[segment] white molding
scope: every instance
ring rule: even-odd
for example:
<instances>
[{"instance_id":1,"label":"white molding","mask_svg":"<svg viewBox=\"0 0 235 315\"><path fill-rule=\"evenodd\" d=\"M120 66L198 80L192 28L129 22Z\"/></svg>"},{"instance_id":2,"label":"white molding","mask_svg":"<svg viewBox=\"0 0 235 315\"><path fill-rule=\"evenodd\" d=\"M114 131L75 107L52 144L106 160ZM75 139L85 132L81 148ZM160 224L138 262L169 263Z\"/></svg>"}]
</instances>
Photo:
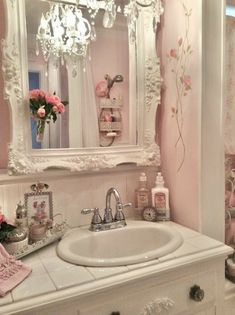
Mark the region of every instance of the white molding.
<instances>
[{"instance_id":1,"label":"white molding","mask_svg":"<svg viewBox=\"0 0 235 315\"><path fill-rule=\"evenodd\" d=\"M8 31L5 39L2 40L3 64L2 68L4 77L4 93L5 97L8 101L12 115L12 140L9 146L9 161L8 165L9 175L30 174L39 173L52 168L57 168L68 169L72 171L84 171L111 168L124 163L133 163L139 166L156 166L160 165L160 151L158 146L155 142L155 118L157 107L160 101L161 83L160 66L160 62L156 54L155 41L155 35L152 28L152 16L153 12L148 8L146 9L142 8L137 27L137 41L138 43L136 53L137 58L130 68L130 74L136 74L138 80L136 96L131 99L133 104L138 110L136 117L137 123L137 141L138 145L133 145L104 148L100 148L33 150L31 146L30 124L29 119L29 112L27 104L28 84L28 64L26 46L26 33L24 0L4 0L7 24L6 28ZM135 91L136 80L134 79L131 84L131 91ZM134 59L132 47L130 53ZM162 14L161 10L158 15ZM160 4L162 0L158 0Z\"/></svg>"},{"instance_id":2,"label":"white molding","mask_svg":"<svg viewBox=\"0 0 235 315\"><path fill-rule=\"evenodd\" d=\"M88 170L77 172L76 171L72 172L66 169L51 169L44 172L40 172L36 174L32 174L24 175L26 174L15 176L9 176L7 169L0 170L0 188L4 185L13 185L19 183L31 183L37 181L41 181L58 179L75 178L79 177L80 178L86 176L101 176L104 174L110 175L118 173L122 173L129 174L138 172L138 173L148 170L146 171L152 172L156 172L156 168L152 166L148 167L143 167L130 164L124 164L118 166L114 168L104 168L96 172L92 172L92 173Z\"/></svg>"},{"instance_id":3,"label":"white molding","mask_svg":"<svg viewBox=\"0 0 235 315\"><path fill-rule=\"evenodd\" d=\"M202 2L203 6L203 18L202 22L203 26L202 35L202 92L201 121L201 165L200 210L201 224L200 231L220 241L224 241L225 230L224 219L224 146L223 119L223 106L224 102L223 98L224 54L224 36L225 0L207 0ZM216 16L216 23L210 18ZM213 217L213 225L210 223Z\"/></svg>"}]
</instances>

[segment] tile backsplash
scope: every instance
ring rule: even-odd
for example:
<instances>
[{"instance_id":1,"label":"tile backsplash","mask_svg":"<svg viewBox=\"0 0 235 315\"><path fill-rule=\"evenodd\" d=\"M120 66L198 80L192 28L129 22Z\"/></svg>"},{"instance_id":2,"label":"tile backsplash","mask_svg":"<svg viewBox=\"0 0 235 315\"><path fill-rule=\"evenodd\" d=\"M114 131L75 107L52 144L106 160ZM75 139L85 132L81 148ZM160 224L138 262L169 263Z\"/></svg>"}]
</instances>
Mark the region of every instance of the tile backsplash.
<instances>
[{"instance_id":1,"label":"tile backsplash","mask_svg":"<svg viewBox=\"0 0 235 315\"><path fill-rule=\"evenodd\" d=\"M152 168L137 168L131 169L122 167L120 171L114 171L110 170L106 172L98 172L86 174L76 174L65 175L64 177L58 176L51 177L46 175L40 176L40 181L49 184L49 191L52 191L53 195L53 211L54 215L60 213L62 214L63 218L67 220L68 224L72 227L89 224L91 219L90 215L81 215L81 208L91 208L98 207L102 214L105 207L105 198L107 190L111 187L115 187L119 192L123 203L130 202L134 202L134 191L138 185L138 181L140 172L145 171L147 175L149 188L153 187L156 174L156 169L151 167ZM39 181L39 179L31 177L30 180L26 178L21 180L18 179L9 181L5 184L0 185L0 206L2 207L2 211L7 218L14 219L16 206L19 201L24 201L24 193L30 192L30 185ZM125 211L126 217L134 216L133 209L126 209Z\"/></svg>"}]
</instances>

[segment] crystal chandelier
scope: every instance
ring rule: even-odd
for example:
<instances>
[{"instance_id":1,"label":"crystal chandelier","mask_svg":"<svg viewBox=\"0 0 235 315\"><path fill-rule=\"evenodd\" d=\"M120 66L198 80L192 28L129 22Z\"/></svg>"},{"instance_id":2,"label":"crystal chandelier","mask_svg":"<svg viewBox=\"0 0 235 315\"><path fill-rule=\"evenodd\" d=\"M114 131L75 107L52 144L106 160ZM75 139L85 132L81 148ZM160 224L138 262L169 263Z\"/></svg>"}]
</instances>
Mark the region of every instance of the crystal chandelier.
<instances>
[{"instance_id":1,"label":"crystal chandelier","mask_svg":"<svg viewBox=\"0 0 235 315\"><path fill-rule=\"evenodd\" d=\"M130 43L135 42L136 36L136 22L138 18L140 9L143 7L151 7L153 14L153 31L156 31L156 26L159 21L159 17L163 11L161 0L129 0L128 4L123 5L123 7L116 3L116 0L106 0L102 1L96 0L76 0L76 4L69 4L65 1L57 2L51 2L49 11L42 15L36 38L36 54L39 55L39 47L40 45L45 61L48 61L51 55L61 59L62 64L67 58L71 58L75 62L78 57L85 57L87 53L87 49L90 41L96 40L95 21L95 17L100 9L104 9L103 22L103 27L110 28L114 25L117 13L123 14L126 16L129 33ZM89 20L83 16L84 9L88 12Z\"/></svg>"}]
</instances>

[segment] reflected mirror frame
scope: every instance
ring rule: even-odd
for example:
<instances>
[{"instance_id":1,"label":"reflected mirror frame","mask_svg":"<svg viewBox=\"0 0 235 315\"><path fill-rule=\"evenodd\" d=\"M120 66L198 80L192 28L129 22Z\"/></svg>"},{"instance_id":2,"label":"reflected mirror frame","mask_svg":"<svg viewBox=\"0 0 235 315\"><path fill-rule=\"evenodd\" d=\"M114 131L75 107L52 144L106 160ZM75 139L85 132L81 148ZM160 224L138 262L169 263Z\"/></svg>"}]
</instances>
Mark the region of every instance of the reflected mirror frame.
<instances>
[{"instance_id":1,"label":"reflected mirror frame","mask_svg":"<svg viewBox=\"0 0 235 315\"><path fill-rule=\"evenodd\" d=\"M134 98L136 103L137 129L138 145L123 145L118 147L66 149L32 150L31 145L31 140L28 103L28 75L27 71L28 67L26 43L26 34L25 11L24 0L4 0L6 27L7 32L5 37L2 41L2 66L4 82L4 97L8 102L11 114L11 121L12 137L8 152L8 174L13 175L39 173L51 168L58 168L67 169L73 171L84 171L101 169L106 168L112 168L120 164L129 163L141 166L156 166L160 165L160 152L159 147L155 142L155 121L156 111L160 101L161 84L160 63L159 59L156 54L155 43L155 35L152 28L152 8L145 8L141 10L137 23L137 36L136 45L131 45L137 49L130 49L129 63L133 60L134 52L137 56L137 64L135 69L131 68L130 77L138 78L137 83L137 94L135 90L136 79L132 80L134 84L130 84L129 94L135 93ZM159 10L159 19L163 11ZM162 0L157 0L160 5Z\"/></svg>"}]
</instances>

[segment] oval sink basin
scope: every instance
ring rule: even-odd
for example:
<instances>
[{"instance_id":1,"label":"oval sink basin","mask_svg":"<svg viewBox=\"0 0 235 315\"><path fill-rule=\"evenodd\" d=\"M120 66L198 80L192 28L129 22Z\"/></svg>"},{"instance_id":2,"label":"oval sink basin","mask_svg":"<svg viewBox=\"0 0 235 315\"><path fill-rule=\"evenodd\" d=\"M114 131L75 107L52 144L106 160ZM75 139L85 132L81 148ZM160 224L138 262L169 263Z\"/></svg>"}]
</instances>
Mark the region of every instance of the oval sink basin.
<instances>
[{"instance_id":1,"label":"oval sink basin","mask_svg":"<svg viewBox=\"0 0 235 315\"><path fill-rule=\"evenodd\" d=\"M142 221L127 221L127 226L118 229L105 231L95 232L88 230L88 227L76 228L67 232L57 246L57 255L70 263L87 266L118 266L139 263L147 261L161 257L172 252L182 244L183 240L179 232L161 223L154 223Z\"/></svg>"}]
</instances>

